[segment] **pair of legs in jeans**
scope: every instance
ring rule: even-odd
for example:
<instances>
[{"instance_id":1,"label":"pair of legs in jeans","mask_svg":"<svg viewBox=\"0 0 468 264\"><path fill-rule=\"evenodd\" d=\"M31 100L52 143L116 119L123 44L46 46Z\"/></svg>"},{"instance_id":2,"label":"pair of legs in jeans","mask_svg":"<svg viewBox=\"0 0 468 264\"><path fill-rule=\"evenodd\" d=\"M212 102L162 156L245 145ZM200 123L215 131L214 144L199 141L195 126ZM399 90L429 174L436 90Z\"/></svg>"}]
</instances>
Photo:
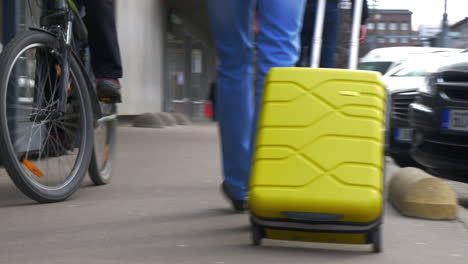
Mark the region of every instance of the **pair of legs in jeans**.
<instances>
[{"instance_id":1,"label":"pair of legs in jeans","mask_svg":"<svg viewBox=\"0 0 468 264\"><path fill-rule=\"evenodd\" d=\"M243 203L247 198L247 190L252 161L256 127L261 101L265 76L272 67L289 67L294 65L297 61L300 49L299 36L302 24L305 0L207 0L213 35L217 48L219 63L217 71L217 98L216 111L221 137L224 181L223 190L232 202L235 209L240 210L245 209ZM254 49L252 25L255 10L258 14L259 31L256 44L258 60L258 71L255 85L253 81L253 59Z\"/></svg>"}]
</instances>

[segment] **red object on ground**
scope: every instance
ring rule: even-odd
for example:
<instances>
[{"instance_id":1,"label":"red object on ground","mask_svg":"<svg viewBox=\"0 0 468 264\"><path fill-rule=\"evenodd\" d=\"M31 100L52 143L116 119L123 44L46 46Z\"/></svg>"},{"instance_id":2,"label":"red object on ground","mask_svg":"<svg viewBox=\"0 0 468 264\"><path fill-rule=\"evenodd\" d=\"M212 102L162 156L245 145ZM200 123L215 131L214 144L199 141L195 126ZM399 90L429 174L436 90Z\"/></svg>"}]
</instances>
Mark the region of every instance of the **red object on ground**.
<instances>
[{"instance_id":1,"label":"red object on ground","mask_svg":"<svg viewBox=\"0 0 468 264\"><path fill-rule=\"evenodd\" d=\"M214 117L213 116L213 107L211 102L210 101L206 101L205 106L205 117L210 118Z\"/></svg>"}]
</instances>

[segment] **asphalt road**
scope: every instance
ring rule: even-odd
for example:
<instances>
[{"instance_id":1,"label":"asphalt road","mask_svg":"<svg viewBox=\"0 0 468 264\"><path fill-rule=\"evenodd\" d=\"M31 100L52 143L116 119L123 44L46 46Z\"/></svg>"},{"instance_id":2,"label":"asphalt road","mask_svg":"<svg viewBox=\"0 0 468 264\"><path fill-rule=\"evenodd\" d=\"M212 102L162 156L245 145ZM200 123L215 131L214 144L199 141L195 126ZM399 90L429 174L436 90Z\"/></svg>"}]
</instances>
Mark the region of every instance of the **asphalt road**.
<instances>
[{"instance_id":1,"label":"asphalt road","mask_svg":"<svg viewBox=\"0 0 468 264\"><path fill-rule=\"evenodd\" d=\"M215 264L240 263L272 264L277 263L405 263L443 264L468 263L468 210L460 208L460 219L453 221L431 221L400 216L390 205L386 206L384 225L384 252L380 254L370 254L370 246L351 246L290 242L266 240L263 247L250 246L248 214L234 214L219 193L220 175L219 148L215 127L211 124L195 124L190 126L159 129L120 128L116 171L112 184L95 188L87 178L81 189L66 202L42 205L36 204L21 194L10 181L4 171L0 169L0 263L48 263L89 263L93 264L106 263L211 263ZM451 182L462 203L468 205L468 185ZM389 161L389 174L398 168Z\"/></svg>"}]
</instances>

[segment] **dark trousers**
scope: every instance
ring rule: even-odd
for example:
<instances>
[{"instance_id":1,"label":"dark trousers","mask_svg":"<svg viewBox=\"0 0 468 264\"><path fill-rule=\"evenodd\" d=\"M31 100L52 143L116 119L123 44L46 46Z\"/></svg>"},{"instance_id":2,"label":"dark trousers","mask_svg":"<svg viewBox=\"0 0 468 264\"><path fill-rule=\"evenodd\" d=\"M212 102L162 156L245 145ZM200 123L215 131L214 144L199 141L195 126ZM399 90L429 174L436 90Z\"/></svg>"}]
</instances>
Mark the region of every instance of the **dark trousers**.
<instances>
[{"instance_id":1,"label":"dark trousers","mask_svg":"<svg viewBox=\"0 0 468 264\"><path fill-rule=\"evenodd\" d=\"M91 61L94 73L96 78L108 78L117 79L122 77L122 68L120 52L116 29L115 16L115 5L114 0L80 0L76 3L83 3L86 7L86 14L85 21L87 25L89 33L89 42L91 53Z\"/></svg>"},{"instance_id":2,"label":"dark trousers","mask_svg":"<svg viewBox=\"0 0 468 264\"><path fill-rule=\"evenodd\" d=\"M80 10L82 6L86 6L86 15L84 19L88 29L89 36L89 43L91 54L91 62L94 74L96 78L106 78L117 79L122 77L122 69L121 58L117 34L115 19L115 5L114 0L76 0L74 1ZM46 0L48 5L53 5L54 1L52 0Z\"/></svg>"},{"instance_id":3,"label":"dark trousers","mask_svg":"<svg viewBox=\"0 0 468 264\"><path fill-rule=\"evenodd\" d=\"M338 37L340 15L340 11L337 1L327 1L326 5L326 9L322 39L322 46L319 66L322 68L336 68L336 53ZM305 67L310 67L310 60L312 45L312 39L315 27L315 21L317 5L317 1L309 0L307 3L303 23L303 27L301 33L301 56L296 66Z\"/></svg>"}]
</instances>

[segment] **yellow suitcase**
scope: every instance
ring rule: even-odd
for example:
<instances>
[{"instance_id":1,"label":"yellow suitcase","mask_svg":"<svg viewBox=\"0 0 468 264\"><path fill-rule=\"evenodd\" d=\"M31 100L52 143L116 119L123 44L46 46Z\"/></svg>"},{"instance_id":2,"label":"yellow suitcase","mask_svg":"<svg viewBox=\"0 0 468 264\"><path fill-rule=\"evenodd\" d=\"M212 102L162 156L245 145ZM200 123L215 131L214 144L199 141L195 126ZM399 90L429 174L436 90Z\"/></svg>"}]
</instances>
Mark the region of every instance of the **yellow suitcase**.
<instances>
[{"instance_id":1,"label":"yellow suitcase","mask_svg":"<svg viewBox=\"0 0 468 264\"><path fill-rule=\"evenodd\" d=\"M386 100L386 90L380 78L380 74L375 72L334 69L289 68L273 68L266 79L262 110L260 114L254 161L249 189L249 203L253 243L258 246L263 238L333 243L372 244L374 252L380 252L381 233L380 228L383 206L384 139Z\"/></svg>"}]
</instances>

